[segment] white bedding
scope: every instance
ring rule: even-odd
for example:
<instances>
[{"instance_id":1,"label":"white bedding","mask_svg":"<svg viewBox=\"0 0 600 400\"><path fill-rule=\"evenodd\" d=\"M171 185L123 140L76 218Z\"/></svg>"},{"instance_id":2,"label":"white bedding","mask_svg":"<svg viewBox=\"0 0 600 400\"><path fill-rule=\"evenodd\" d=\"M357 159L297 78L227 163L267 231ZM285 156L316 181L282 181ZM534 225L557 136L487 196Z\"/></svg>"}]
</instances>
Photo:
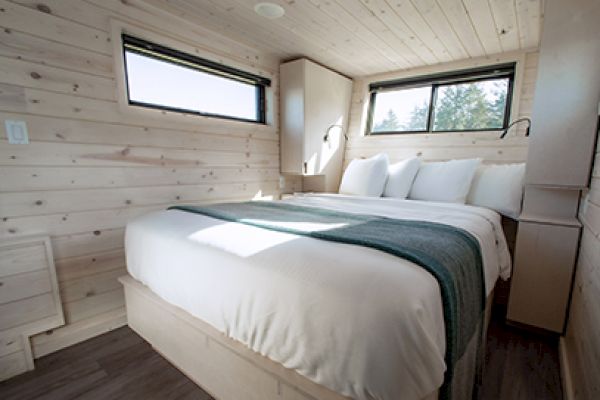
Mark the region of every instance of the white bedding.
<instances>
[{"instance_id":1,"label":"white bedding","mask_svg":"<svg viewBox=\"0 0 600 400\"><path fill-rule=\"evenodd\" d=\"M130 274L162 298L208 323L226 335L245 344L253 350L339 393L355 399L421 399L442 385L445 368L445 336L442 305L438 284L431 275L411 262L373 249L297 236L219 220L201 215L172 210L152 213L128 223L126 235L127 268ZM479 240L483 255L486 292L490 293L498 276L509 278L510 260L498 213L486 209L467 205L335 195L304 195L285 200L292 203L358 213L445 223L465 229Z\"/></svg>"}]
</instances>

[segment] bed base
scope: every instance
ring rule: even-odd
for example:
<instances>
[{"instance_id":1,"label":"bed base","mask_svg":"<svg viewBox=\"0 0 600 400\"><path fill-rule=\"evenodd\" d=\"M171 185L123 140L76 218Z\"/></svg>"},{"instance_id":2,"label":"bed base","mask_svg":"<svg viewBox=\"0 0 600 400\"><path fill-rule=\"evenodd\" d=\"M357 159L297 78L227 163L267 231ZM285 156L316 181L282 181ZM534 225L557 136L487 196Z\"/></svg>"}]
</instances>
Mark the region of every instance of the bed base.
<instances>
[{"instance_id":1,"label":"bed base","mask_svg":"<svg viewBox=\"0 0 600 400\"><path fill-rule=\"evenodd\" d=\"M303 376L249 349L241 343L227 337L208 324L181 309L166 302L141 283L127 275L118 279L124 285L128 322L129 326L156 349L161 354L189 378L215 398L221 400L350 400L350 399L311 381ZM438 398L437 390L422 400L434 400ZM486 310L486 329L489 319L489 306ZM488 300L488 306L492 303Z\"/></svg>"}]
</instances>

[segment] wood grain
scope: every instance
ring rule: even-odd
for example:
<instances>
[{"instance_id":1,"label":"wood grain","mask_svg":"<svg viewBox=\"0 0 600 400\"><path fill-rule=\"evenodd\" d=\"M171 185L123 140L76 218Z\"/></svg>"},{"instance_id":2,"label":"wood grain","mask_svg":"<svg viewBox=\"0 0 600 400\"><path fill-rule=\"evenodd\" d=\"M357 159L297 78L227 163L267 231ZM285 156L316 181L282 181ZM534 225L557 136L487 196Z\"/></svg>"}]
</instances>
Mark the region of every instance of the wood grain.
<instances>
[{"instance_id":1,"label":"wood grain","mask_svg":"<svg viewBox=\"0 0 600 400\"><path fill-rule=\"evenodd\" d=\"M534 333L505 325L503 315L505 310L501 307L496 309L488 331L483 381L479 395L479 400L527 400L534 399L559 400L563 399L560 377L560 370L557 347L558 343L557 337Z\"/></svg>"},{"instance_id":2,"label":"wood grain","mask_svg":"<svg viewBox=\"0 0 600 400\"><path fill-rule=\"evenodd\" d=\"M7 400L30 399L117 399L149 399L212 400L209 395L190 381L156 352L145 342L128 328L122 328L39 359L35 370L0 384L0 397ZM0 358L0 369L4 359Z\"/></svg>"},{"instance_id":3,"label":"wood grain","mask_svg":"<svg viewBox=\"0 0 600 400\"><path fill-rule=\"evenodd\" d=\"M5 355L20 351L23 349L23 345L20 333L12 332L6 333L0 334L0 356L5 356Z\"/></svg>"},{"instance_id":4,"label":"wood grain","mask_svg":"<svg viewBox=\"0 0 600 400\"><path fill-rule=\"evenodd\" d=\"M28 126L30 145L9 145L5 137L0 138L0 226L2 239L42 233L51 235L67 326L32 338L34 353L39 356L123 325L125 321L123 293L115 278L124 272L123 232L127 221L145 213L177 203L201 203L279 195L279 142L277 120L278 92L278 57L165 12L139 1L71 0L58 1L0 0L0 119L24 120ZM268 89L268 108L274 116L270 125L244 123L151 110L145 114L120 108L116 82L123 72L115 64L111 21L117 19L132 30L168 46L271 78L274 85ZM43 254L29 249L25 255L16 250L7 255L8 268L23 268L38 261ZM43 285L34 268L18 279L31 281L30 290L35 292ZM20 319L17 311L3 308L1 318L11 323ZM2 296L13 296L12 283L8 281ZM302 182L289 177L286 183L287 189ZM43 315L43 303L30 306Z\"/></svg>"},{"instance_id":5,"label":"wood grain","mask_svg":"<svg viewBox=\"0 0 600 400\"><path fill-rule=\"evenodd\" d=\"M255 14L250 3L242 0L171 0L167 2L159 0L143 0L145 4L188 23L198 23L215 31L235 38L241 42L288 60L303 55L351 77L363 77L372 74L407 69L470 58L476 58L508 51L535 49L539 44L543 13L541 0L446 0L442 1L428 0L326 0L288 1L282 3L286 11L283 17L265 24L264 18Z\"/></svg>"},{"instance_id":6,"label":"wood grain","mask_svg":"<svg viewBox=\"0 0 600 400\"><path fill-rule=\"evenodd\" d=\"M579 218L584 226L579 252L579 256L573 288L568 323L564 343L567 355L569 372L572 382L572 400L585 400L600 397L600 344L598 340L600 333L600 307L598 301L600 297L600 151L600 144L597 148L590 189L580 208Z\"/></svg>"},{"instance_id":7,"label":"wood grain","mask_svg":"<svg viewBox=\"0 0 600 400\"><path fill-rule=\"evenodd\" d=\"M0 55L19 60L24 60L61 68L68 71L72 71L83 72L91 75L100 76L111 78L113 75L113 68L112 57L108 55L93 52L86 49L76 48L67 44L47 40L27 33L14 30L8 28L0 29Z\"/></svg>"},{"instance_id":8,"label":"wood grain","mask_svg":"<svg viewBox=\"0 0 600 400\"><path fill-rule=\"evenodd\" d=\"M500 55L405 71L374 75L355 80L349 122L349 140L346 147L344 162L346 166L352 159L368 157L381 152L388 153L391 162L417 156L427 161L435 161L465 158L480 158L489 163L509 163L524 162L527 157L529 139L525 137L522 127L517 127L503 140L498 139L499 132L478 132L386 135L365 135L367 115L370 95L368 89L369 83L373 82L461 69L512 61L517 61L515 84L516 92L513 98L512 119L530 115L535 84L538 53L533 53L516 53ZM426 7L425 3L420 7Z\"/></svg>"},{"instance_id":9,"label":"wood grain","mask_svg":"<svg viewBox=\"0 0 600 400\"><path fill-rule=\"evenodd\" d=\"M0 0L0 12L3 16L3 27L10 29L30 33L36 36L60 42L80 48L94 51L103 54L111 55L111 50L107 33L101 30L83 26L51 14L42 12L38 9L32 9L18 5L13 4L5 0Z\"/></svg>"},{"instance_id":10,"label":"wood grain","mask_svg":"<svg viewBox=\"0 0 600 400\"><path fill-rule=\"evenodd\" d=\"M123 398L168 399L189 399L210 400L210 396L171 365L130 329L124 327L38 359L36 370L0 384L0 397L6 400L56 398L118 399ZM487 337L485 374L479 400L525 400L536 399L557 400L562 399L559 376L559 370L555 339L524 332L502 324L500 311L492 320Z\"/></svg>"},{"instance_id":11,"label":"wood grain","mask_svg":"<svg viewBox=\"0 0 600 400\"><path fill-rule=\"evenodd\" d=\"M27 273L45 268L47 259L45 249L43 243L32 245L20 245L6 246L2 250L2 267L0 270L0 277L3 277L20 273Z\"/></svg>"},{"instance_id":12,"label":"wood grain","mask_svg":"<svg viewBox=\"0 0 600 400\"><path fill-rule=\"evenodd\" d=\"M42 319L53 314L56 310L52 294L48 293L42 295L36 296L13 303L8 303L0 305L0 325L4 329L12 328L19 325L23 325L34 320Z\"/></svg>"},{"instance_id":13,"label":"wood grain","mask_svg":"<svg viewBox=\"0 0 600 400\"><path fill-rule=\"evenodd\" d=\"M2 290L0 292L0 303L4 303L19 300L49 292L52 290L50 275L48 269L43 269L45 270L23 273L2 278L1 283Z\"/></svg>"},{"instance_id":14,"label":"wood grain","mask_svg":"<svg viewBox=\"0 0 600 400\"><path fill-rule=\"evenodd\" d=\"M34 368L31 346L29 338L33 335L64 325L64 317L59 295L59 290L50 242L48 236L37 236L0 241L0 380L4 380Z\"/></svg>"}]
</instances>

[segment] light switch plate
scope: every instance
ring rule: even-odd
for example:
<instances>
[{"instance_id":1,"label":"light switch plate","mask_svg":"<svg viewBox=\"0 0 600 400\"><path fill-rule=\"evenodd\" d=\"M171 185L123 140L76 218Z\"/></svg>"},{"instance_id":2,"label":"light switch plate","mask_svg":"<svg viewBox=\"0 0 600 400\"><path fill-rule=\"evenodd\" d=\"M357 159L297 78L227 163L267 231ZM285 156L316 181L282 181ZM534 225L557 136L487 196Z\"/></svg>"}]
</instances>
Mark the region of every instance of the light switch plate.
<instances>
[{"instance_id":1,"label":"light switch plate","mask_svg":"<svg viewBox=\"0 0 600 400\"><path fill-rule=\"evenodd\" d=\"M11 144L29 144L28 133L27 127L25 121L15 120L6 120L5 122L6 134L10 145Z\"/></svg>"}]
</instances>

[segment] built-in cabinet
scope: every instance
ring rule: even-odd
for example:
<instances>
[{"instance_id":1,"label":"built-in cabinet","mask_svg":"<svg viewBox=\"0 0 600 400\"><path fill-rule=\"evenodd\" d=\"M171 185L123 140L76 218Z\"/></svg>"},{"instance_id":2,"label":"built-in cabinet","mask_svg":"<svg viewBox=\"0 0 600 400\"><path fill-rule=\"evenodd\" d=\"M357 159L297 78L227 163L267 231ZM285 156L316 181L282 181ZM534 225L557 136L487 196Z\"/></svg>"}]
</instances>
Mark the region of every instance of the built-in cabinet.
<instances>
[{"instance_id":1,"label":"built-in cabinet","mask_svg":"<svg viewBox=\"0 0 600 400\"><path fill-rule=\"evenodd\" d=\"M306 59L300 59L284 63L280 67L281 167L282 174L303 175L305 190L337 192L342 174L342 166L352 89L352 80L346 77Z\"/></svg>"},{"instance_id":2,"label":"built-in cabinet","mask_svg":"<svg viewBox=\"0 0 600 400\"><path fill-rule=\"evenodd\" d=\"M581 226L577 216L581 193L589 184L598 123L598 103L600 99L600 32L598 28L599 8L596 0L578 0L570 1L550 0L546 2L533 110L530 142L527 161L526 185L522 212L517 237L515 260L507 318L513 321L560 333L564 330L571 290Z\"/></svg>"},{"instance_id":3,"label":"built-in cabinet","mask_svg":"<svg viewBox=\"0 0 600 400\"><path fill-rule=\"evenodd\" d=\"M573 266L576 259L580 228L576 226L571 226L521 221L519 225L519 230L516 249L518 264L513 277L510 302L510 318L515 321L557 332L562 332L570 293Z\"/></svg>"}]
</instances>

